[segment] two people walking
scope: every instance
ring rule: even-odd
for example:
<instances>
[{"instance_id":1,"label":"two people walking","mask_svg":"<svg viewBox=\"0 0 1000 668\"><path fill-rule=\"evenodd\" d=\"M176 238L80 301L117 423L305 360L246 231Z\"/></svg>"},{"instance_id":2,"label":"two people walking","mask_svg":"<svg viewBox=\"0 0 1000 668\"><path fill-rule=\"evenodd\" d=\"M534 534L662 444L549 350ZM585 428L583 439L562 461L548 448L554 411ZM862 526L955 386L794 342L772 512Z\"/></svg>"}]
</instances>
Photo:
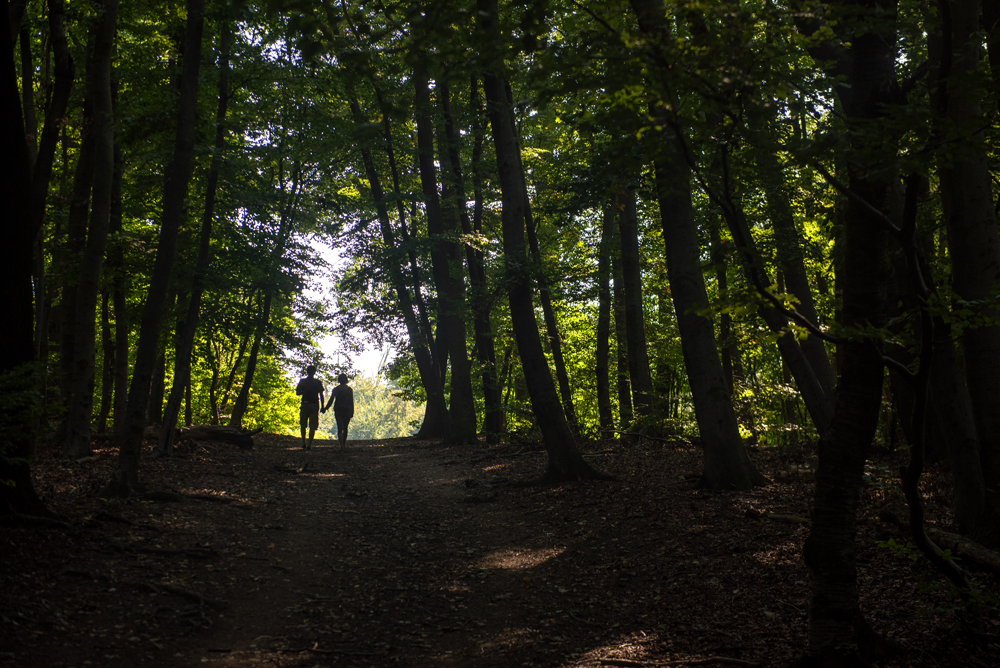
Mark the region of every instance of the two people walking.
<instances>
[{"instance_id":1,"label":"two people walking","mask_svg":"<svg viewBox=\"0 0 1000 668\"><path fill-rule=\"evenodd\" d=\"M303 450L310 450L319 422L319 413L325 413L332 405L337 426L339 443L342 448L346 446L349 423L354 414L353 390L348 384L348 377L343 372L338 376L339 385L331 391L329 402L324 405L325 397L325 389L321 381L315 377L316 367L310 364L306 369L307 377L300 379L296 389L296 394L301 396L300 423ZM308 440L305 436L308 427Z\"/></svg>"}]
</instances>

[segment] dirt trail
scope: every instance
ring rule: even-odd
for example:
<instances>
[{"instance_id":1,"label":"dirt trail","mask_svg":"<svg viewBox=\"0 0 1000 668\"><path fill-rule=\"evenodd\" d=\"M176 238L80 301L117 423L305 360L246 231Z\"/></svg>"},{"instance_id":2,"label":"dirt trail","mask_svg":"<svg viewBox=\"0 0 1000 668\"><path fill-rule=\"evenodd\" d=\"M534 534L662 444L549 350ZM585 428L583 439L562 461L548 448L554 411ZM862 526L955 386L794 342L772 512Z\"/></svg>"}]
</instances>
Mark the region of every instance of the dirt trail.
<instances>
[{"instance_id":1,"label":"dirt trail","mask_svg":"<svg viewBox=\"0 0 1000 668\"><path fill-rule=\"evenodd\" d=\"M754 460L777 484L742 494L692 490L689 478L700 470L701 452L680 444L585 444L585 457L618 481L526 488L515 485L542 472L546 455L535 445L452 447L417 441L352 442L345 452L329 441L302 452L295 438L264 434L251 452L220 444L182 445L178 459L143 461L143 480L151 487L186 494L185 503L101 500L96 494L114 466L115 453L104 449L91 461L68 463L46 450L35 467L38 487L55 510L70 518L70 528L0 528L0 663L6 668L335 666L542 667L663 666L719 658L780 667L801 653L805 643L807 576L800 555L806 524L765 520L766 513L806 518L811 485L810 472L776 475L783 468L812 461L809 451L758 451ZM887 500L890 480L865 492L859 540L859 577L865 612L877 631L914 650L881 666L991 666L998 647L994 640L973 644L967 636L947 631L953 617L918 617L918 610L949 604L945 592L920 594L920 584L934 578L925 569L874 545L895 534L873 519ZM998 591L995 577L973 573L985 593Z\"/></svg>"}]
</instances>

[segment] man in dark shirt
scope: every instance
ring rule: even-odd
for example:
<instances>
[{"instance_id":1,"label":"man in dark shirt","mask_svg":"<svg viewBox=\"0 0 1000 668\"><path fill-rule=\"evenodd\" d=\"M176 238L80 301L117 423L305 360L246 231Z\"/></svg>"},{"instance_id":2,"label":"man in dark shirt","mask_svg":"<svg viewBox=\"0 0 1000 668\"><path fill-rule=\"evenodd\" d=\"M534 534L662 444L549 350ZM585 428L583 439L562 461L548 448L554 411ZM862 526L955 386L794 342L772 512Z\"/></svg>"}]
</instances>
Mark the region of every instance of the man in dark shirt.
<instances>
[{"instance_id":1,"label":"man in dark shirt","mask_svg":"<svg viewBox=\"0 0 1000 668\"><path fill-rule=\"evenodd\" d=\"M320 407L324 404L325 394L324 386L319 379L314 377L316 366L310 365L306 369L308 377L300 379L296 389L296 394L301 396L300 417L301 436L303 443L303 449L307 450L311 447L315 433L318 427ZM306 438L306 427L309 427L308 442Z\"/></svg>"}]
</instances>

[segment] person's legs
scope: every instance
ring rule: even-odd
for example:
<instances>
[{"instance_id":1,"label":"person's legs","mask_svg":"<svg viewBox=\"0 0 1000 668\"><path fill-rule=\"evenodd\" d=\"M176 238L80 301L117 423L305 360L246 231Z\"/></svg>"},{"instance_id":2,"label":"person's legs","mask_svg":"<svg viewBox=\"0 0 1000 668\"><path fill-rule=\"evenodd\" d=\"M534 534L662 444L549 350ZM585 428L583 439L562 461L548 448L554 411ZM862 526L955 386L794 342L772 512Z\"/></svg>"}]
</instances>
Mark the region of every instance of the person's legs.
<instances>
[{"instance_id":1,"label":"person's legs","mask_svg":"<svg viewBox=\"0 0 1000 668\"><path fill-rule=\"evenodd\" d=\"M349 418L339 414L335 414L338 432L338 440L341 447L342 448L346 446L347 433Z\"/></svg>"},{"instance_id":2,"label":"person's legs","mask_svg":"<svg viewBox=\"0 0 1000 668\"><path fill-rule=\"evenodd\" d=\"M302 446L304 450L306 447L306 431L308 416L305 406L300 406L300 429L302 441Z\"/></svg>"},{"instance_id":3,"label":"person's legs","mask_svg":"<svg viewBox=\"0 0 1000 668\"><path fill-rule=\"evenodd\" d=\"M315 432L318 427L318 422L319 410L318 405L312 405L308 407L307 414L307 423L309 430L308 444L304 444L305 449L311 448ZM304 435L304 426L303 429L303 439Z\"/></svg>"}]
</instances>

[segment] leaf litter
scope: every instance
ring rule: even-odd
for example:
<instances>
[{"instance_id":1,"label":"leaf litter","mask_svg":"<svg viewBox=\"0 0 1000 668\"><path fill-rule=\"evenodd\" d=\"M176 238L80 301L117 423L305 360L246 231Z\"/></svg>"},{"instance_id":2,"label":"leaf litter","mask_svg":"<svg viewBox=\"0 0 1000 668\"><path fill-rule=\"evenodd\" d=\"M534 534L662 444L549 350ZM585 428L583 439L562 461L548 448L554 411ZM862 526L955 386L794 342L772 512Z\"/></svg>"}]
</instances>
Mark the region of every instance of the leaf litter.
<instances>
[{"instance_id":1,"label":"leaf litter","mask_svg":"<svg viewBox=\"0 0 1000 668\"><path fill-rule=\"evenodd\" d=\"M808 576L800 554L807 532L814 452L808 447L756 450L754 460L776 483L747 493L721 493L694 489L702 454L683 443L584 443L585 457L618 480L531 487L519 485L544 470L545 450L526 443L457 447L409 439L351 442L345 452L326 440L303 452L297 438L261 433L251 451L220 443L187 443L173 459L143 459L142 481L151 488L173 492L182 502L101 499L96 494L111 473L117 455L109 448L84 461L68 462L44 443L34 469L37 487L51 509L68 519L67 527L0 526L0 664L13 667L64 666L514 666L565 667L711 665L780 666L800 655L806 643ZM987 618L979 633L957 632L954 604L927 566L876 546L890 537L905 543L897 528L876 519L884 509L900 505L890 478L878 478L878 471L896 470L889 456L863 490L858 540L858 574L864 612L875 630L901 647L883 666L991 666L998 651L997 622ZM938 502L931 508L935 521L947 527L947 474L934 470L925 485ZM983 593L997 593L996 576L967 565Z\"/></svg>"}]
</instances>

